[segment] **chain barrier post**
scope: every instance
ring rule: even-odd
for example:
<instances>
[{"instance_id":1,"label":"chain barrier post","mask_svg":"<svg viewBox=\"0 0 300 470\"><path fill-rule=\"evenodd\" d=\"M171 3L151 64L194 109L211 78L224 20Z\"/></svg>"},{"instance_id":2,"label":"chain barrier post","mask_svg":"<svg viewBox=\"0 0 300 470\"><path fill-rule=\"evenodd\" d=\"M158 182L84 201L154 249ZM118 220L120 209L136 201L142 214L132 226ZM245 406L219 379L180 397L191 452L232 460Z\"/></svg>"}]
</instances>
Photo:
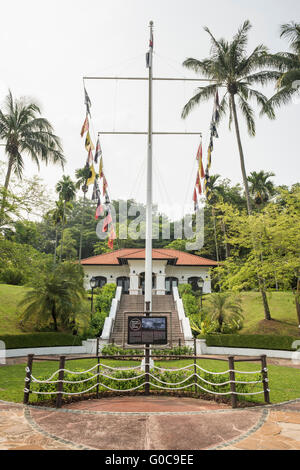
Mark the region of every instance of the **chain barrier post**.
<instances>
[{"instance_id":1,"label":"chain barrier post","mask_svg":"<svg viewBox=\"0 0 300 470\"><path fill-rule=\"evenodd\" d=\"M30 393L30 389L32 370L34 356L33 354L29 354L27 357L27 361L26 374L24 392L24 396L23 403L27 405L29 403Z\"/></svg>"},{"instance_id":2,"label":"chain barrier post","mask_svg":"<svg viewBox=\"0 0 300 470\"><path fill-rule=\"evenodd\" d=\"M56 404L56 408L61 408L62 404L62 395L63 389L64 383L63 385L64 376L65 360L65 356L60 356L59 367L59 372L58 379L59 381L57 387L58 395L57 393Z\"/></svg>"},{"instance_id":3,"label":"chain barrier post","mask_svg":"<svg viewBox=\"0 0 300 470\"><path fill-rule=\"evenodd\" d=\"M262 378L264 394L264 399L267 404L270 404L269 382L268 376L267 361L267 357L266 355L262 355L261 357L262 373Z\"/></svg>"},{"instance_id":4,"label":"chain barrier post","mask_svg":"<svg viewBox=\"0 0 300 470\"><path fill-rule=\"evenodd\" d=\"M234 356L229 356L231 357L228 357L229 368L230 372L229 371L230 380L231 398L232 408L237 408L237 397L236 392L235 375L235 371Z\"/></svg>"}]
</instances>

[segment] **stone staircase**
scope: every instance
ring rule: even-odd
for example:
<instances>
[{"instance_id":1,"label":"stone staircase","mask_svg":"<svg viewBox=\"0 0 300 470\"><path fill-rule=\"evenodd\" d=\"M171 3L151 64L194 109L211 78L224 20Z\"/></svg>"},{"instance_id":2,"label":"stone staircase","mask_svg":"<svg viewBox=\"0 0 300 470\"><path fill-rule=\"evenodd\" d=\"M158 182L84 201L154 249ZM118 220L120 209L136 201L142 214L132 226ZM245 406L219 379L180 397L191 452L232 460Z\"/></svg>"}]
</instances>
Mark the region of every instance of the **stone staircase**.
<instances>
[{"instance_id":1,"label":"stone staircase","mask_svg":"<svg viewBox=\"0 0 300 470\"><path fill-rule=\"evenodd\" d=\"M144 295L127 295L123 294L117 312L110 339L110 342L123 347L126 347L127 338L127 333L128 317L124 312L132 312L139 315L144 315ZM162 314L162 315L166 312L171 312L171 315L167 313L168 325L168 347L174 347L179 344L184 345L184 339L173 296L169 295L163 295L161 296L153 296L152 303L152 313L157 315ZM127 346L129 348L133 348L133 346Z\"/></svg>"}]
</instances>

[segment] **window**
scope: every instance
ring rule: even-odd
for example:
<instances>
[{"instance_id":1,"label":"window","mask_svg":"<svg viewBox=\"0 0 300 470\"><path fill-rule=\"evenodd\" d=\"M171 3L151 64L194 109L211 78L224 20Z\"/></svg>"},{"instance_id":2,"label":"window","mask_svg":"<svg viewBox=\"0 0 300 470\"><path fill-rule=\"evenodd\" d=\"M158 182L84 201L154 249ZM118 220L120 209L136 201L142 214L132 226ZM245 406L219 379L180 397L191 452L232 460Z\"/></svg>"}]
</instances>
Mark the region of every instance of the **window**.
<instances>
[{"instance_id":1,"label":"window","mask_svg":"<svg viewBox=\"0 0 300 470\"><path fill-rule=\"evenodd\" d=\"M95 287L100 287L100 288L104 286L107 282L107 278L102 276L95 276L95 278L97 281L97 286Z\"/></svg>"},{"instance_id":2,"label":"window","mask_svg":"<svg viewBox=\"0 0 300 470\"><path fill-rule=\"evenodd\" d=\"M188 279L188 283L192 286L192 290L195 292L199 291L202 289L199 286L198 282L201 281L203 281L203 278L199 277L192 277Z\"/></svg>"},{"instance_id":3,"label":"window","mask_svg":"<svg viewBox=\"0 0 300 470\"><path fill-rule=\"evenodd\" d=\"M172 288L174 287L178 287L178 278L174 277L167 277L165 281L165 286L167 296L172 294Z\"/></svg>"}]
</instances>

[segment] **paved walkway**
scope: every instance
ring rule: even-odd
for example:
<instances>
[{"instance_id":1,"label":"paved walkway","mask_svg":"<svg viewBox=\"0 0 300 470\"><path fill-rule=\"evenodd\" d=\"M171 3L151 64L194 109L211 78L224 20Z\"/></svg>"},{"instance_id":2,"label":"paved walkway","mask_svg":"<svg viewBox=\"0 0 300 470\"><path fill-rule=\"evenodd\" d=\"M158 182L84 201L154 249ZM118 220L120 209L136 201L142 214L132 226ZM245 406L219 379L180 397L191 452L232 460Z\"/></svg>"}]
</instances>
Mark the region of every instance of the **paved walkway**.
<instances>
[{"instance_id":1,"label":"paved walkway","mask_svg":"<svg viewBox=\"0 0 300 470\"><path fill-rule=\"evenodd\" d=\"M60 449L150 450L181 450L224 449L239 450L243 449L260 450L300 450L300 400L280 405L231 410L228 406L189 398L161 397L116 397L107 399L83 401L58 410L48 408L26 407L9 403L0 402L0 450L22 450L28 449L37 450Z\"/></svg>"}]
</instances>

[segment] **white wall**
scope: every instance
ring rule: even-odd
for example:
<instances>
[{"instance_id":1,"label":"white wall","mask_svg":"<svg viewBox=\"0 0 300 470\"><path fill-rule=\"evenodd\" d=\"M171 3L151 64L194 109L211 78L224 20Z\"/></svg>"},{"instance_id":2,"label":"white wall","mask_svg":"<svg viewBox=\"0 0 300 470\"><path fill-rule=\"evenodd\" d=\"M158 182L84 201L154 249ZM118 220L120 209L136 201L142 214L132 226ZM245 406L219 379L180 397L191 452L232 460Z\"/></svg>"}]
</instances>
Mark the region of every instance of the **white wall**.
<instances>
[{"instance_id":1,"label":"white wall","mask_svg":"<svg viewBox=\"0 0 300 470\"><path fill-rule=\"evenodd\" d=\"M107 283L116 283L116 278L123 276L129 276L129 266L89 266L83 265L85 276L84 284L86 289L90 289L90 282L91 277L96 276L103 276L107 278Z\"/></svg>"},{"instance_id":2,"label":"white wall","mask_svg":"<svg viewBox=\"0 0 300 470\"><path fill-rule=\"evenodd\" d=\"M210 268L209 267L189 266L173 266L167 265L167 261L163 260L153 260L152 270L156 275L156 288L159 289L159 293L163 294L165 287L165 277L177 277L180 284L187 284L190 277L201 277L205 280L203 291L203 293L211 293L211 281L209 272ZM131 284L130 288L136 291L138 284L138 275L145 271L145 260L128 260L129 265L103 266L91 266L83 265L85 276L85 288L90 290L90 278L94 276L102 276L106 277L108 283L116 283L116 279L123 276L130 277Z\"/></svg>"},{"instance_id":3,"label":"white wall","mask_svg":"<svg viewBox=\"0 0 300 470\"><path fill-rule=\"evenodd\" d=\"M209 267L195 266L172 266L168 265L166 268L166 277L177 277L179 280L179 284L187 284L189 278L194 277L202 277L205 281L203 289L203 294L211 293L211 281L209 272L210 268Z\"/></svg>"}]
</instances>

